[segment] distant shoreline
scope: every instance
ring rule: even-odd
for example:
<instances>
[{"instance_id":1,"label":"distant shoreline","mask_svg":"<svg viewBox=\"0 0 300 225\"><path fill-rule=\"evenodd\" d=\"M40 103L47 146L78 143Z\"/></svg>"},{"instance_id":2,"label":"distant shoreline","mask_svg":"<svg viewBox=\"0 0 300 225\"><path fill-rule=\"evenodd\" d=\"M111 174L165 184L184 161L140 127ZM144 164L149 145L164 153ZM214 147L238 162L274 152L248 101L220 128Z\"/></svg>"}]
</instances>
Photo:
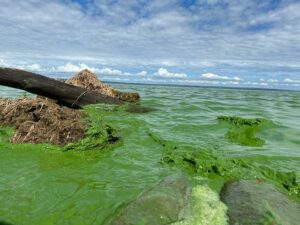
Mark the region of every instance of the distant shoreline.
<instances>
[{"instance_id":1,"label":"distant shoreline","mask_svg":"<svg viewBox=\"0 0 300 225\"><path fill-rule=\"evenodd\" d=\"M144 83L126 82L108 81L103 81L104 83L113 84L126 84L139 85L143 86L144 85L149 86L153 86L172 87L185 87L198 88L217 89L226 89L235 90L233 89L242 90L252 90L271 91L281 91L296 92L300 92L300 90L287 89L277 88L268 88L250 87L237 87L219 86L206 86L196 85L178 84L168 84L150 83Z\"/></svg>"}]
</instances>

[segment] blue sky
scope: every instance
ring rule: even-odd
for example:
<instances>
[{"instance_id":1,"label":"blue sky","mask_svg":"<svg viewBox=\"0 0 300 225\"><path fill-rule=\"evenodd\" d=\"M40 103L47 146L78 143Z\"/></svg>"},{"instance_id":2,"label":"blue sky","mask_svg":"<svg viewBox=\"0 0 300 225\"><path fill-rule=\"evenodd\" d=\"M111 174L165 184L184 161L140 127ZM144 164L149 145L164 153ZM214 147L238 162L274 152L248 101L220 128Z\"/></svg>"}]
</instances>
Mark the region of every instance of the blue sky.
<instances>
[{"instance_id":1,"label":"blue sky","mask_svg":"<svg viewBox=\"0 0 300 225\"><path fill-rule=\"evenodd\" d=\"M47 75L68 76L84 68L88 68L95 72L104 80L113 81L202 85L300 89L300 0L148 0L0 0L0 66L15 67L34 71Z\"/></svg>"}]
</instances>

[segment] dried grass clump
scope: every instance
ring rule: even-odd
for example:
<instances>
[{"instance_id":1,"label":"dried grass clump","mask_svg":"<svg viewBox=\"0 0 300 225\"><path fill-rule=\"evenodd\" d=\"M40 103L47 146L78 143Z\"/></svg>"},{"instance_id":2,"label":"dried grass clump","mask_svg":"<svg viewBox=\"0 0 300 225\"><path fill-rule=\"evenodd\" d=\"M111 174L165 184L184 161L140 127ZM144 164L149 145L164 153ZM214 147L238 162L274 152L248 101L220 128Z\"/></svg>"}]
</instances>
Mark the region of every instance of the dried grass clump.
<instances>
[{"instance_id":1,"label":"dried grass clump","mask_svg":"<svg viewBox=\"0 0 300 225\"><path fill-rule=\"evenodd\" d=\"M73 77L67 80L66 83L84 88L91 91L97 91L102 94L117 98L121 100L133 103L137 103L139 101L140 97L138 93L131 93L121 92L114 89L109 85L105 84L98 80L97 76L89 70L85 69L80 72Z\"/></svg>"},{"instance_id":2,"label":"dried grass clump","mask_svg":"<svg viewBox=\"0 0 300 225\"><path fill-rule=\"evenodd\" d=\"M82 118L86 115L83 112L58 105L53 101L49 100L46 98L34 98L24 97L26 98L8 99L0 98L0 120L1 126L15 126L14 134L10 138L10 143L47 143L61 145L76 141L84 137L87 125L82 122Z\"/></svg>"}]
</instances>

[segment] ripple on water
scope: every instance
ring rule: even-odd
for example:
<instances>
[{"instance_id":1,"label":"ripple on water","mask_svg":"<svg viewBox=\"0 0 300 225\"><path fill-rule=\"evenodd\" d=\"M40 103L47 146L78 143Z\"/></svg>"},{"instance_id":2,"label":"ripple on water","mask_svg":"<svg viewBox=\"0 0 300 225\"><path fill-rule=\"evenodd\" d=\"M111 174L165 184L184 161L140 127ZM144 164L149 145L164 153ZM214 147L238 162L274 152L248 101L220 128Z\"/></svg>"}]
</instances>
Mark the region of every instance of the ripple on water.
<instances>
[{"instance_id":1,"label":"ripple on water","mask_svg":"<svg viewBox=\"0 0 300 225\"><path fill-rule=\"evenodd\" d=\"M99 152L92 151L83 153L73 152L62 153L56 149L27 146L21 148L8 146L0 139L0 204L0 220L10 221L16 224L33 225L38 224L102 224L106 219L114 215L116 209L121 205L133 199L146 189L159 182L161 178L174 173L178 169L161 163L162 155L165 151L161 144L152 138L150 134L177 146L179 150L196 149L206 149L208 153L212 152L220 157L230 158L243 158L250 161L254 164L263 164L267 162L268 167L276 170L289 171L296 171L299 175L300 142L299 144L300 124L299 104L300 92L279 92L254 90L250 91L244 90L201 88L172 87L114 84L119 90L136 91L141 93L143 105L156 108L157 111L141 114L132 114L124 112L108 112L103 114L105 120L120 132L123 143L112 150ZM217 117L222 115L239 116L245 118L264 118L271 121L279 126L261 130L255 135L265 141L264 146L244 146L238 143L229 141L225 136L229 126L218 123ZM11 96L22 95L22 92L10 92L6 89L0 89L1 96Z\"/></svg>"}]
</instances>

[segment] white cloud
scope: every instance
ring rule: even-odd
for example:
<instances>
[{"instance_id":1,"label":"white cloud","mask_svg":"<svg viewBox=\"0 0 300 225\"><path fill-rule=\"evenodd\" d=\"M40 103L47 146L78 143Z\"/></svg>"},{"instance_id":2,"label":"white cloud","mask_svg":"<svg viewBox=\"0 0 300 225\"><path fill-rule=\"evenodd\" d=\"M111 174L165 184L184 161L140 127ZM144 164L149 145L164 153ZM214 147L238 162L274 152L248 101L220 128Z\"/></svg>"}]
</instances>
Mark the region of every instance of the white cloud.
<instances>
[{"instance_id":1,"label":"white cloud","mask_svg":"<svg viewBox=\"0 0 300 225\"><path fill-rule=\"evenodd\" d=\"M71 63L67 63L67 64L60 66L56 67L55 70L57 72L78 72L82 70L87 69L93 72L97 72L98 70L98 69L93 67L89 67L89 66L83 63L76 65Z\"/></svg>"},{"instance_id":2,"label":"white cloud","mask_svg":"<svg viewBox=\"0 0 300 225\"><path fill-rule=\"evenodd\" d=\"M161 77L168 78L185 78L188 76L184 73L173 73L168 71L167 69L163 68L159 68L157 72L154 75Z\"/></svg>"},{"instance_id":3,"label":"white cloud","mask_svg":"<svg viewBox=\"0 0 300 225\"><path fill-rule=\"evenodd\" d=\"M201 78L215 80L225 80L240 81L241 79L240 77L234 76L236 77L221 76L216 74L210 73L205 73L201 75Z\"/></svg>"},{"instance_id":4,"label":"white cloud","mask_svg":"<svg viewBox=\"0 0 300 225\"><path fill-rule=\"evenodd\" d=\"M299 83L300 85L300 80L295 80L287 78L282 81L285 83Z\"/></svg>"},{"instance_id":5,"label":"white cloud","mask_svg":"<svg viewBox=\"0 0 300 225\"><path fill-rule=\"evenodd\" d=\"M136 74L139 76L146 76L147 75L147 71L142 71Z\"/></svg>"},{"instance_id":6,"label":"white cloud","mask_svg":"<svg viewBox=\"0 0 300 225\"><path fill-rule=\"evenodd\" d=\"M278 83L278 80L276 79L268 79L267 82L270 83Z\"/></svg>"},{"instance_id":7,"label":"white cloud","mask_svg":"<svg viewBox=\"0 0 300 225\"><path fill-rule=\"evenodd\" d=\"M101 73L99 74L110 75L115 75L119 76L123 75L123 72L121 70L109 68L110 67L106 67L106 68L101 69L98 71L97 72Z\"/></svg>"},{"instance_id":8,"label":"white cloud","mask_svg":"<svg viewBox=\"0 0 300 225\"><path fill-rule=\"evenodd\" d=\"M5 60L1 59L0 60L0 66L3 67L8 67L9 65Z\"/></svg>"},{"instance_id":9,"label":"white cloud","mask_svg":"<svg viewBox=\"0 0 300 225\"><path fill-rule=\"evenodd\" d=\"M42 69L40 65L35 63L35 64L30 65L26 66L26 69L33 71L41 71Z\"/></svg>"}]
</instances>

